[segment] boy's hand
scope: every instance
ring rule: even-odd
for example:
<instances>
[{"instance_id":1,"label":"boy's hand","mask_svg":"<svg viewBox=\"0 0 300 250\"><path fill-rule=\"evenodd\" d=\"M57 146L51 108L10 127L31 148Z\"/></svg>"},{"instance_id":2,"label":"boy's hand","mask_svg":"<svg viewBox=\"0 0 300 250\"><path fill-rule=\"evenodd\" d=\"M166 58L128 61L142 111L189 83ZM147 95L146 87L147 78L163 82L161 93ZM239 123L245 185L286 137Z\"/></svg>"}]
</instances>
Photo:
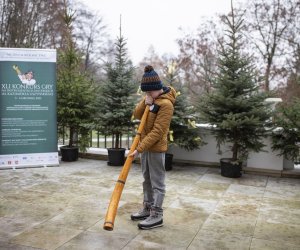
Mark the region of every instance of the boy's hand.
<instances>
[{"instance_id":1,"label":"boy's hand","mask_svg":"<svg viewBox=\"0 0 300 250\"><path fill-rule=\"evenodd\" d=\"M145 105L147 105L151 106L153 104L154 100L150 95L146 95L145 100Z\"/></svg>"},{"instance_id":2,"label":"boy's hand","mask_svg":"<svg viewBox=\"0 0 300 250\"><path fill-rule=\"evenodd\" d=\"M130 155L129 153L128 157L132 157L136 158L138 155L139 154L137 150L134 150Z\"/></svg>"}]
</instances>

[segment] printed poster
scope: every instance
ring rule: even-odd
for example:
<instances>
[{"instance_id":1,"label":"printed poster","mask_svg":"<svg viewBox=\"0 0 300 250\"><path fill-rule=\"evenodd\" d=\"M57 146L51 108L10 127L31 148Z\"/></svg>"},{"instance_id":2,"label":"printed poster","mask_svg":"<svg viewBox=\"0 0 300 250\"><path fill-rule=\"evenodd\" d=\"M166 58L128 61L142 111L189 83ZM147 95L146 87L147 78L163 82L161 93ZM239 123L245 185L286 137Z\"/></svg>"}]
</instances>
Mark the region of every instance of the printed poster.
<instances>
[{"instance_id":1,"label":"printed poster","mask_svg":"<svg viewBox=\"0 0 300 250\"><path fill-rule=\"evenodd\" d=\"M0 135L1 139L0 150L0 168L12 168L28 166L41 166L58 165L57 138L56 105L56 50L34 49L8 48L0 48L0 82L1 86L0 95Z\"/></svg>"}]
</instances>

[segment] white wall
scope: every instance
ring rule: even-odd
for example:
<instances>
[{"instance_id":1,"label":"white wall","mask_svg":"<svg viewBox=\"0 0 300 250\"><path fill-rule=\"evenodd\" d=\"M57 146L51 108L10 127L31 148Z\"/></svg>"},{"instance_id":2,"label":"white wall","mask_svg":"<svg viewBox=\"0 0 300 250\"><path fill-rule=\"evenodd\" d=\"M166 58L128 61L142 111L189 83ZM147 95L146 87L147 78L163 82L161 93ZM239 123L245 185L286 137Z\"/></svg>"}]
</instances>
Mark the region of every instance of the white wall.
<instances>
[{"instance_id":1,"label":"white wall","mask_svg":"<svg viewBox=\"0 0 300 250\"><path fill-rule=\"evenodd\" d=\"M283 170L283 156L280 156L276 155L280 152L276 151L272 151L271 146L271 137L266 137L268 138L264 138L263 142L266 146L262 149L267 152L262 151L258 153L252 152L249 155L247 162L247 167L256 168L268 169L275 170Z\"/></svg>"},{"instance_id":2,"label":"white wall","mask_svg":"<svg viewBox=\"0 0 300 250\"><path fill-rule=\"evenodd\" d=\"M219 154L216 141L214 137L211 134L210 129L206 129L200 128L201 138L208 144L206 144L202 146L198 150L188 151L180 148L176 146L170 146L168 152L174 154L173 159L175 160L179 160L192 161L205 163L210 164L218 164L221 157L222 158L227 157L231 157L231 152L226 152L226 148L222 146L221 150L223 154Z\"/></svg>"},{"instance_id":3,"label":"white wall","mask_svg":"<svg viewBox=\"0 0 300 250\"><path fill-rule=\"evenodd\" d=\"M232 155L230 150L224 146L221 148L222 154L218 154L217 144L215 139L211 132L211 128L204 128L200 128L200 133L203 139L207 144L202 146L197 150L189 151L179 148L175 146L170 146L168 152L174 154L173 159L180 161L189 161L201 163L206 164L219 164L220 158L230 158ZM266 145L264 149L267 152L250 153L247 162L247 167L262 169L275 170L279 171L283 170L283 157L276 155L279 153L271 151L271 137L264 138L264 144Z\"/></svg>"}]
</instances>

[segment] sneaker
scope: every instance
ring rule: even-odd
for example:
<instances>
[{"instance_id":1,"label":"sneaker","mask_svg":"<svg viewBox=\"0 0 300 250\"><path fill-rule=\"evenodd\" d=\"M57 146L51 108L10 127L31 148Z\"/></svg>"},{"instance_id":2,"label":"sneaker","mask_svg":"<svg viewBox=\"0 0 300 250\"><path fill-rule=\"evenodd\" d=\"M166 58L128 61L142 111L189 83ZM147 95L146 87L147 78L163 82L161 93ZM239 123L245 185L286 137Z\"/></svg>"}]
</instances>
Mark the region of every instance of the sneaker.
<instances>
[{"instance_id":1,"label":"sneaker","mask_svg":"<svg viewBox=\"0 0 300 250\"><path fill-rule=\"evenodd\" d=\"M154 210L151 210L150 212L150 216L138 224L138 227L145 230L163 226L163 216L162 212L158 212Z\"/></svg>"},{"instance_id":2,"label":"sneaker","mask_svg":"<svg viewBox=\"0 0 300 250\"><path fill-rule=\"evenodd\" d=\"M131 216L131 219L135 221L138 220L143 220L150 216L150 211L151 205L150 205L146 203L145 204L144 202L143 207L139 212L135 213L134 212Z\"/></svg>"}]
</instances>

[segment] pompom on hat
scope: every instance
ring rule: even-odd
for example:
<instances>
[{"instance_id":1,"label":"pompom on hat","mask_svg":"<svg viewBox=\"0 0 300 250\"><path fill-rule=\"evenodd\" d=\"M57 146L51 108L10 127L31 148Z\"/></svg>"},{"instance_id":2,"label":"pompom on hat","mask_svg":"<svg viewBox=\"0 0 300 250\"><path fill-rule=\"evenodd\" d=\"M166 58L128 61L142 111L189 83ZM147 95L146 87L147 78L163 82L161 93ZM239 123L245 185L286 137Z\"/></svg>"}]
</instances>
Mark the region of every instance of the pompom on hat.
<instances>
[{"instance_id":1,"label":"pompom on hat","mask_svg":"<svg viewBox=\"0 0 300 250\"><path fill-rule=\"evenodd\" d=\"M156 73L151 65L147 65L144 70L144 74L142 78L141 85L141 89L143 92L150 91L159 90L163 88L163 85L157 73Z\"/></svg>"}]
</instances>

